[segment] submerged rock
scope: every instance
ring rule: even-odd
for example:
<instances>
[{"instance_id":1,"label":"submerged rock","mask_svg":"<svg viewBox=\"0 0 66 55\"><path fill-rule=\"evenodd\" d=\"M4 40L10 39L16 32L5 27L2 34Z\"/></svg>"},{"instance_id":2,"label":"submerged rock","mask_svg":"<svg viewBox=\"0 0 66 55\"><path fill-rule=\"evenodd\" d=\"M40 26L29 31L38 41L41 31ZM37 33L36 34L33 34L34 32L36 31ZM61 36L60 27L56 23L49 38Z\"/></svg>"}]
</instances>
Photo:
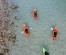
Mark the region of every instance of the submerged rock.
<instances>
[{"instance_id":1,"label":"submerged rock","mask_svg":"<svg viewBox=\"0 0 66 55\"><path fill-rule=\"evenodd\" d=\"M10 49L9 49L9 46L10 44L13 45L16 42L16 34L15 34L15 31L14 31L15 29L14 30L15 22L14 21L11 23L11 19L12 17L10 16L10 12L12 12L13 10L16 10L17 8L20 8L18 6L13 4L13 5L11 5L11 7L8 7L8 4L7 3L9 2L5 0L1 0L0 2L1 2L0 5L4 5L2 7L0 6L1 8L0 8L0 49L2 50L0 52L2 51L3 53L0 53L0 55L4 55L5 53L8 53ZM14 18L17 19L17 17ZM1 1L2 1L2 2ZM8 10L9 9L9 10Z\"/></svg>"}]
</instances>

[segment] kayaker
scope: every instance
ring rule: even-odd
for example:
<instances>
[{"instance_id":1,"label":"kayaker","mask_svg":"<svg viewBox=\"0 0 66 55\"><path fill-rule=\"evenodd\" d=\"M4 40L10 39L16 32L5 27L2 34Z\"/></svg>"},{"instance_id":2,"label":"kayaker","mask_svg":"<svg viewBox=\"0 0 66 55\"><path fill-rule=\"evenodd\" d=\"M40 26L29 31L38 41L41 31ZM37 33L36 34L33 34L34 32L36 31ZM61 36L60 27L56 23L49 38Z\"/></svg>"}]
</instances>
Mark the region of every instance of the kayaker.
<instances>
[{"instance_id":1,"label":"kayaker","mask_svg":"<svg viewBox=\"0 0 66 55\"><path fill-rule=\"evenodd\" d=\"M27 24L24 23L23 26L24 32L27 37L30 35L30 32L28 27Z\"/></svg>"},{"instance_id":2,"label":"kayaker","mask_svg":"<svg viewBox=\"0 0 66 55\"><path fill-rule=\"evenodd\" d=\"M34 12L34 19L38 19L37 10L35 8L33 12Z\"/></svg>"},{"instance_id":3,"label":"kayaker","mask_svg":"<svg viewBox=\"0 0 66 55\"><path fill-rule=\"evenodd\" d=\"M25 29L25 32L28 33L28 29Z\"/></svg>"},{"instance_id":4,"label":"kayaker","mask_svg":"<svg viewBox=\"0 0 66 55\"><path fill-rule=\"evenodd\" d=\"M54 32L54 36L56 37L57 33L58 32Z\"/></svg>"},{"instance_id":5,"label":"kayaker","mask_svg":"<svg viewBox=\"0 0 66 55\"><path fill-rule=\"evenodd\" d=\"M56 27L54 27L53 34L53 40L56 40L58 32L58 28Z\"/></svg>"}]
</instances>

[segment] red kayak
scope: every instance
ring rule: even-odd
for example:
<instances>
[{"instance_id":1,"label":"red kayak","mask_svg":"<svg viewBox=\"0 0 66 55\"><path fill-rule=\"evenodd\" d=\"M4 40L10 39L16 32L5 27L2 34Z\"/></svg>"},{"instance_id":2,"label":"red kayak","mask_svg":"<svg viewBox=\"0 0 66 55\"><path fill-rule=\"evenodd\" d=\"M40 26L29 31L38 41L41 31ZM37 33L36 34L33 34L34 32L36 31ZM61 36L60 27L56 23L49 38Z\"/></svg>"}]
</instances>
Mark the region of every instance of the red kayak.
<instances>
[{"instance_id":1,"label":"red kayak","mask_svg":"<svg viewBox=\"0 0 66 55\"><path fill-rule=\"evenodd\" d=\"M24 32L27 37L30 35L30 32L28 27L25 23L23 26Z\"/></svg>"},{"instance_id":2,"label":"red kayak","mask_svg":"<svg viewBox=\"0 0 66 55\"><path fill-rule=\"evenodd\" d=\"M37 19L38 18L37 11L38 10L34 9L34 19Z\"/></svg>"},{"instance_id":3,"label":"red kayak","mask_svg":"<svg viewBox=\"0 0 66 55\"><path fill-rule=\"evenodd\" d=\"M56 40L58 33L58 28L56 26L53 31L53 40Z\"/></svg>"}]
</instances>

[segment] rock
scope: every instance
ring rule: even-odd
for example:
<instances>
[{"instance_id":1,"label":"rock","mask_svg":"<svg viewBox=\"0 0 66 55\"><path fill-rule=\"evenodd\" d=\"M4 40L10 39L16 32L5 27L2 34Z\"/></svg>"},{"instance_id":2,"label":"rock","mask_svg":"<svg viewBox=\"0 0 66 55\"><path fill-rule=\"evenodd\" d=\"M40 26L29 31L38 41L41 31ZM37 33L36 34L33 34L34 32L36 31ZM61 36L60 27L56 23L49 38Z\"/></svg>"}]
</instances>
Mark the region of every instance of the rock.
<instances>
[{"instance_id":1,"label":"rock","mask_svg":"<svg viewBox=\"0 0 66 55\"><path fill-rule=\"evenodd\" d=\"M8 48L4 48L3 51L4 53L8 53L9 51L9 49Z\"/></svg>"},{"instance_id":2,"label":"rock","mask_svg":"<svg viewBox=\"0 0 66 55\"><path fill-rule=\"evenodd\" d=\"M4 55L4 53L0 53L0 55Z\"/></svg>"},{"instance_id":3,"label":"rock","mask_svg":"<svg viewBox=\"0 0 66 55\"><path fill-rule=\"evenodd\" d=\"M18 6L13 4L12 6L11 4L11 8L14 9L20 8Z\"/></svg>"}]
</instances>

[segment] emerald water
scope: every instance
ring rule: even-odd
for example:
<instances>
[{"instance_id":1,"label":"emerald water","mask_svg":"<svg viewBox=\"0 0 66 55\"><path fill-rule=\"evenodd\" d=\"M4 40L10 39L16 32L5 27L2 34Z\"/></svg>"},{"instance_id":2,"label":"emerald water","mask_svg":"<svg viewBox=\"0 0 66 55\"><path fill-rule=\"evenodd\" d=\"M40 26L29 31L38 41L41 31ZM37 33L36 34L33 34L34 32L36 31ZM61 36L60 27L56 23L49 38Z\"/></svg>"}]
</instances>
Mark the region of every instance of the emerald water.
<instances>
[{"instance_id":1,"label":"emerald water","mask_svg":"<svg viewBox=\"0 0 66 55\"><path fill-rule=\"evenodd\" d=\"M16 24L19 26L16 31L17 35L17 39L18 41L15 47L14 45L11 49L12 49L10 53L13 55L43 55L42 50L42 49L44 46L49 53L49 55L65 55L66 53L66 0L9 0L9 3L12 4L16 4L19 8L18 7L18 12L16 12L10 15L12 16L16 16L20 19ZM28 27L33 29L30 29L30 34L29 38L25 37L25 34L20 32L23 32L23 25L24 23L27 23L27 25L30 26ZM58 37L56 41L53 41L52 38L52 32L51 28L55 27L56 26L57 26L59 30ZM34 20L33 13L34 8L36 8L38 12L38 20Z\"/></svg>"}]
</instances>

